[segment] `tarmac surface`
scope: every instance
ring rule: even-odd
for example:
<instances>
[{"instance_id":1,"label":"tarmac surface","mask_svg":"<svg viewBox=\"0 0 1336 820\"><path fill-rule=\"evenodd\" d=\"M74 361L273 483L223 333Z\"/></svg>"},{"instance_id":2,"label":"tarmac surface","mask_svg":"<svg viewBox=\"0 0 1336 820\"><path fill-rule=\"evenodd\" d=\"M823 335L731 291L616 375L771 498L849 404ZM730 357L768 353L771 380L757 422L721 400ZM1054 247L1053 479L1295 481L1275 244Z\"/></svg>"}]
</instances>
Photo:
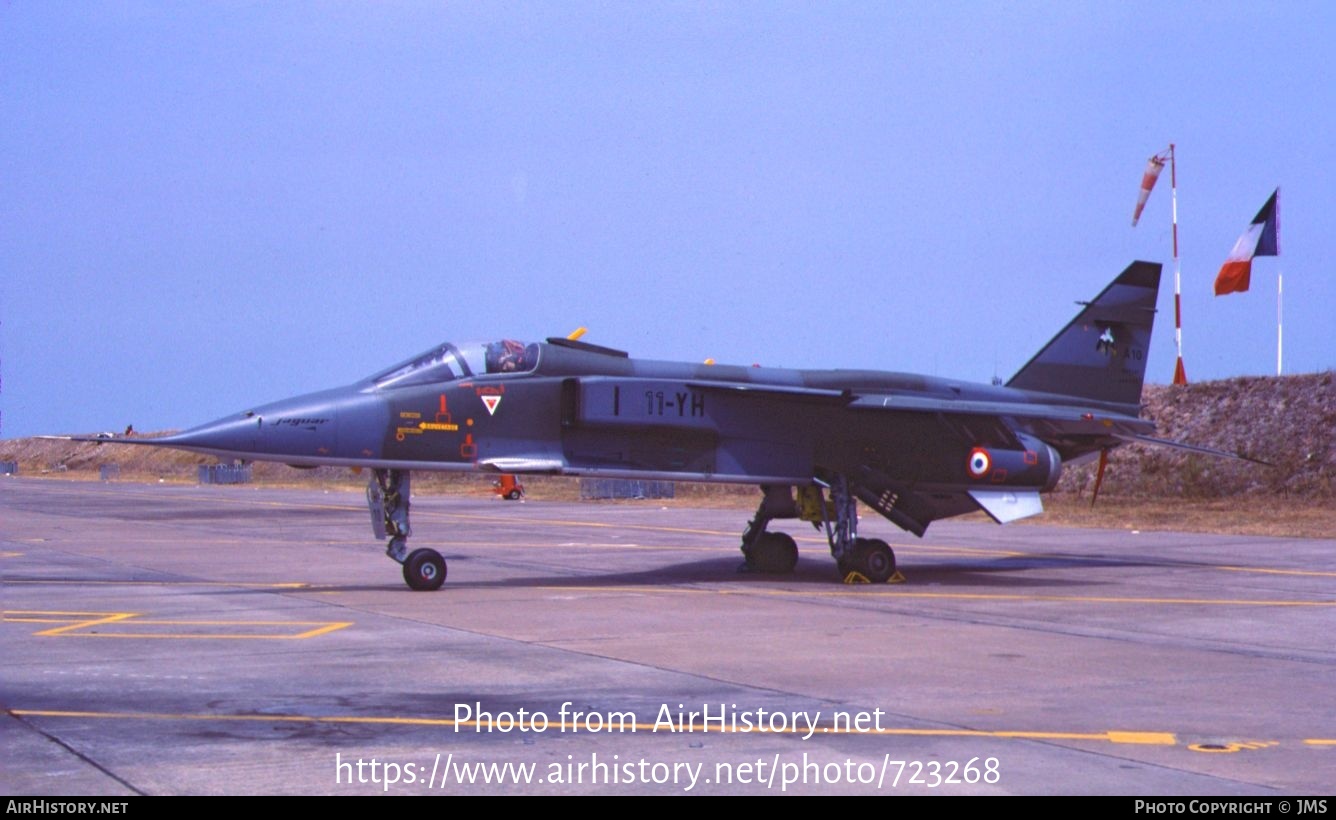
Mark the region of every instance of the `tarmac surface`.
<instances>
[{"instance_id":1,"label":"tarmac surface","mask_svg":"<svg viewBox=\"0 0 1336 820\"><path fill-rule=\"evenodd\" d=\"M824 541L807 524L776 522L799 539L802 560L791 577L739 573L738 539L750 511L667 507L653 501L577 504L415 496L410 546L438 548L449 562L449 580L440 592L411 592L373 537L364 500L358 492L84 482L0 477L0 570L4 615L0 628L0 793L42 796L154 794L911 794L1322 795L1336 786L1336 542L939 521L921 541L866 513L860 533L892 542L905 581L877 586L840 584Z\"/></svg>"}]
</instances>

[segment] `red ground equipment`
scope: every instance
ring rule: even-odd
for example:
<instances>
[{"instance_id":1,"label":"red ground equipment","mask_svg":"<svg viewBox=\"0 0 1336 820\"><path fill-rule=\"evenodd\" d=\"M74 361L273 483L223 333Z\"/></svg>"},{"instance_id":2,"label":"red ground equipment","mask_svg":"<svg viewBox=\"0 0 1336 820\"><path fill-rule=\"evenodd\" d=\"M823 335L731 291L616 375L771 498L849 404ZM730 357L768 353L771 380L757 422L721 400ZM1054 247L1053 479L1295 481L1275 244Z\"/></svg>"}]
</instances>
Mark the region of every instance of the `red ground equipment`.
<instances>
[{"instance_id":1,"label":"red ground equipment","mask_svg":"<svg viewBox=\"0 0 1336 820\"><path fill-rule=\"evenodd\" d=\"M494 491L500 496L507 500L520 500L524 495L524 487L513 474L502 474L499 479L493 482Z\"/></svg>"}]
</instances>

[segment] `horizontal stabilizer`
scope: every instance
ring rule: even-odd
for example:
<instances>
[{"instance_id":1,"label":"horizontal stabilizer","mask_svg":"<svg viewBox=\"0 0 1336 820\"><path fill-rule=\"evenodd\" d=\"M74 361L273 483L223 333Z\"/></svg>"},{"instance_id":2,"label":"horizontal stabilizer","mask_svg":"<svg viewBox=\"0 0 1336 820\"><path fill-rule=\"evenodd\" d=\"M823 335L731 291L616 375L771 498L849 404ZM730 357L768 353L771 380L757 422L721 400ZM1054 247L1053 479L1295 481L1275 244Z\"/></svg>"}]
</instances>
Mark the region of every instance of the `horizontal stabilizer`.
<instances>
[{"instance_id":1,"label":"horizontal stabilizer","mask_svg":"<svg viewBox=\"0 0 1336 820\"><path fill-rule=\"evenodd\" d=\"M1002 524L1043 513L1043 505L1038 491L982 490L968 490L969 494L982 509L999 524Z\"/></svg>"},{"instance_id":2,"label":"horizontal stabilizer","mask_svg":"<svg viewBox=\"0 0 1336 820\"><path fill-rule=\"evenodd\" d=\"M1275 466L1269 462L1241 454L1217 449L1170 440L1141 435L1121 435L1116 437L1129 443L1133 442L1156 446L1168 447L1198 454L1245 461L1265 466Z\"/></svg>"}]
</instances>

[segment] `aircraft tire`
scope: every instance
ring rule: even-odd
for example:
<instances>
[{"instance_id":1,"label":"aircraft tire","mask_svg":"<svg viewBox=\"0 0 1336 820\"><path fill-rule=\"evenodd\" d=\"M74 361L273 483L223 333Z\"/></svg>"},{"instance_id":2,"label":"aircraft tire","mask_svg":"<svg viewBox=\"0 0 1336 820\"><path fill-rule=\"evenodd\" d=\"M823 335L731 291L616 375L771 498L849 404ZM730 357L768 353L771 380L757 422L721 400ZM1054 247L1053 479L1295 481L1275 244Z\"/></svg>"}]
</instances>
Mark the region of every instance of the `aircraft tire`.
<instances>
[{"instance_id":1,"label":"aircraft tire","mask_svg":"<svg viewBox=\"0 0 1336 820\"><path fill-rule=\"evenodd\" d=\"M442 556L434 550L425 548L413 551L403 563L403 577L408 586L415 591L430 591L438 589L443 585L447 575L447 566Z\"/></svg>"},{"instance_id":2,"label":"aircraft tire","mask_svg":"<svg viewBox=\"0 0 1336 820\"><path fill-rule=\"evenodd\" d=\"M511 490L503 497L507 500L516 500L520 499L521 495L520 490Z\"/></svg>"},{"instance_id":3,"label":"aircraft tire","mask_svg":"<svg viewBox=\"0 0 1336 820\"><path fill-rule=\"evenodd\" d=\"M893 551L887 543L879 539L860 539L856 543L853 563L862 574L872 583L879 584L888 582L896 570L896 561Z\"/></svg>"},{"instance_id":4,"label":"aircraft tire","mask_svg":"<svg viewBox=\"0 0 1336 820\"><path fill-rule=\"evenodd\" d=\"M766 532L761 535L747 556L747 562L750 568L757 572L769 574L788 574L794 571L799 557L795 540L784 532Z\"/></svg>"}]
</instances>

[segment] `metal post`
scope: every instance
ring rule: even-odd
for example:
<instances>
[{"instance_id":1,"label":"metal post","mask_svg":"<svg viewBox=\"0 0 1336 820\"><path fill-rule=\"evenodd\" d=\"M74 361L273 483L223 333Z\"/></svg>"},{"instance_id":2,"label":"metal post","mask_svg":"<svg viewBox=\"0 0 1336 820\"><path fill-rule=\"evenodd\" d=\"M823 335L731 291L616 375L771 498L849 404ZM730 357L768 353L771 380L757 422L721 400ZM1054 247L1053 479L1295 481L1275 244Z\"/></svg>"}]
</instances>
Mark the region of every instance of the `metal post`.
<instances>
[{"instance_id":1,"label":"metal post","mask_svg":"<svg viewBox=\"0 0 1336 820\"><path fill-rule=\"evenodd\" d=\"M1282 298L1283 294L1282 285L1282 274L1278 269L1277 287L1277 376L1282 375L1282 356L1283 334L1282 330L1283 324Z\"/></svg>"}]
</instances>

